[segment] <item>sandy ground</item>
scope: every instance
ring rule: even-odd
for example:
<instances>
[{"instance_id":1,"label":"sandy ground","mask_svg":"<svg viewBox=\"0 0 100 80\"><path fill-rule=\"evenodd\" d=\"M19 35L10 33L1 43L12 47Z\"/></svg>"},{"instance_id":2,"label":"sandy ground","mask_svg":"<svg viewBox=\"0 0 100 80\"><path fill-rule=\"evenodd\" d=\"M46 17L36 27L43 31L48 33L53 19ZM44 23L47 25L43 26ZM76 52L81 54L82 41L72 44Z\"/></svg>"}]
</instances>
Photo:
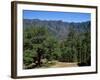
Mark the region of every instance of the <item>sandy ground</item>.
<instances>
[{"instance_id":1,"label":"sandy ground","mask_svg":"<svg viewBox=\"0 0 100 80\"><path fill-rule=\"evenodd\" d=\"M72 63L60 62L56 62L56 63L57 64L50 66L55 68L56 67L78 67L77 63Z\"/></svg>"},{"instance_id":2,"label":"sandy ground","mask_svg":"<svg viewBox=\"0 0 100 80\"><path fill-rule=\"evenodd\" d=\"M53 65L49 66L49 68L53 68L66 67L78 67L77 63L73 63L63 62L53 61L56 63ZM22 68L26 69L24 68L29 68L30 66L30 69L33 64L34 66L34 63L30 64L30 65L26 67L25 66ZM40 68L44 68L46 67L42 67Z\"/></svg>"}]
</instances>

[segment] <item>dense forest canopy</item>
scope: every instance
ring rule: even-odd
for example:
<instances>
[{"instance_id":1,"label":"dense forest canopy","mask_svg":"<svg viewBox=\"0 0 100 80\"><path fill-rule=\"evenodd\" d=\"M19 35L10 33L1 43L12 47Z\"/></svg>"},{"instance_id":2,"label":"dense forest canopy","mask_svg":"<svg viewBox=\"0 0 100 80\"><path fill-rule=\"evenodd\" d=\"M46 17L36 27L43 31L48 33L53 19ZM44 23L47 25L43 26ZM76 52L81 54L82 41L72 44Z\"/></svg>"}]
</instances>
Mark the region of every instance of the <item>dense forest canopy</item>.
<instances>
[{"instance_id":1,"label":"dense forest canopy","mask_svg":"<svg viewBox=\"0 0 100 80\"><path fill-rule=\"evenodd\" d=\"M54 61L65 62L77 62L77 63L80 67L81 65L86 66L90 66L91 64L91 45L91 29L91 25L90 21L78 23L70 22L72 23L66 22L64 22L60 20L58 21L50 21L35 19L24 19L23 22L23 29L24 27L23 36L24 40L23 44L24 50L23 48L24 55L23 53L24 68L29 68L42 67L48 67L52 64L54 64L53 60Z\"/></svg>"}]
</instances>

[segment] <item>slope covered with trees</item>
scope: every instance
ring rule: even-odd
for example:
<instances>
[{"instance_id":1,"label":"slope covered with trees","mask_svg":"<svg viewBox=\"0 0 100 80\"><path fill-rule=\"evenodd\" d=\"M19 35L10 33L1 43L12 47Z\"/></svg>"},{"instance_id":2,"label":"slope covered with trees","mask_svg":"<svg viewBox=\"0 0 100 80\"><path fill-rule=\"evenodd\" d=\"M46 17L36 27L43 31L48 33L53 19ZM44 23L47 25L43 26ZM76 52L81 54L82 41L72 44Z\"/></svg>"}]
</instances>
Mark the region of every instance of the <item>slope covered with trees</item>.
<instances>
[{"instance_id":1,"label":"slope covered with trees","mask_svg":"<svg viewBox=\"0 0 100 80\"><path fill-rule=\"evenodd\" d=\"M23 23L24 27L23 32L23 63L24 61L23 67L24 69L28 69L40 67L50 67L58 62L64 62L68 63L68 62L72 63L73 62L77 63L78 66L90 66L91 64L91 46L90 25L90 21L79 23L71 23L60 21L45 21L37 19L29 20L31 19L24 19Z\"/></svg>"}]
</instances>

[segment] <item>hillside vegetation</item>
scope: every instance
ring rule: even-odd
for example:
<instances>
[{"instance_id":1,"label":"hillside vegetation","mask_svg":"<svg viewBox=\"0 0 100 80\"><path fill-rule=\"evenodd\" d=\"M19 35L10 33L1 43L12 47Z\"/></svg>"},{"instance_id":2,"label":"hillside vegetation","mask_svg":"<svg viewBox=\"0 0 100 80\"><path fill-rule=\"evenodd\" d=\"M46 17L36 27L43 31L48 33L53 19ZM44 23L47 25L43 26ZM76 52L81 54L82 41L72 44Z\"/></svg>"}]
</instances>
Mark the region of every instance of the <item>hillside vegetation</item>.
<instances>
[{"instance_id":1,"label":"hillside vegetation","mask_svg":"<svg viewBox=\"0 0 100 80\"><path fill-rule=\"evenodd\" d=\"M23 63L24 61L23 68L26 69L36 68L45 67L52 67L56 65L59 67L58 64L71 63L76 63L78 67L79 66L90 66L91 64L91 38L90 33L91 35L90 28L91 25L90 21L78 23L71 23L60 21L47 21L36 19L24 19L23 23L24 27L23 34Z\"/></svg>"}]
</instances>

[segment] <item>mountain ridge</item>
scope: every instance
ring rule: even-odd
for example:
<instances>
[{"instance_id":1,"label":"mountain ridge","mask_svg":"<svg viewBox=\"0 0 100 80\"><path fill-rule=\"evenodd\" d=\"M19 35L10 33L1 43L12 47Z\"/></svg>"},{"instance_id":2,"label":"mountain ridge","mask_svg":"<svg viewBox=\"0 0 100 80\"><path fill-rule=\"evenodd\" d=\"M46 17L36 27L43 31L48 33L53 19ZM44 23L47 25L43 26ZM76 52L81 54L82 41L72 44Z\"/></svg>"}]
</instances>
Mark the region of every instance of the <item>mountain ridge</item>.
<instances>
[{"instance_id":1,"label":"mountain ridge","mask_svg":"<svg viewBox=\"0 0 100 80\"><path fill-rule=\"evenodd\" d=\"M87 29L88 30L90 30L90 24L91 26L90 21L75 23L77 22L64 22L61 20L47 20L33 19L23 19L23 28L25 29L31 27L35 28L34 27L34 26L45 27L47 27L49 31L50 32L58 38L62 39L66 38L69 32L69 30L72 26L73 29L75 29L75 31L79 33L79 32L83 32Z\"/></svg>"}]
</instances>

